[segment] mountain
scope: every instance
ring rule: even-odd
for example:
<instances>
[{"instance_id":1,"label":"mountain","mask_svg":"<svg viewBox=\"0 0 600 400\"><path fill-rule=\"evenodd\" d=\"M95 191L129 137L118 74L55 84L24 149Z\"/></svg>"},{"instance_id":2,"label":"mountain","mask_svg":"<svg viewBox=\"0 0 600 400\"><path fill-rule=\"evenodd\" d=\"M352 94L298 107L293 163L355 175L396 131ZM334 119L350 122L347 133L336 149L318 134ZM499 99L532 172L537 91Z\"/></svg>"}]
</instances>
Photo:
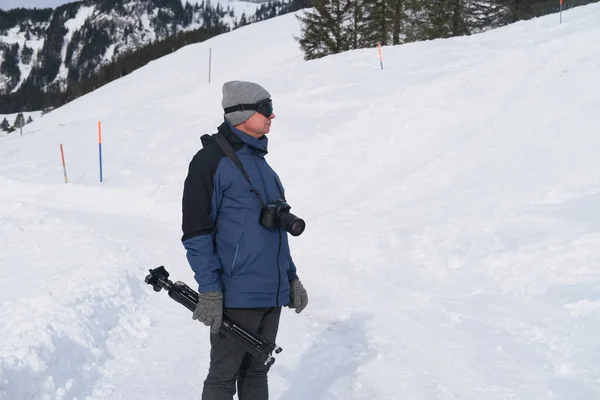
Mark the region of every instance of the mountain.
<instances>
[{"instance_id":1,"label":"mountain","mask_svg":"<svg viewBox=\"0 0 600 400\"><path fill-rule=\"evenodd\" d=\"M63 102L95 88L140 66L136 65L124 71L105 73L83 89L82 83L88 81L98 74L102 67L131 56L141 49L152 47L150 54L135 64L144 64L184 45L220 34L250 23L288 12L294 7L300 8L297 3L279 1L267 3L223 0L215 2L207 1L191 3L178 0L88 0L63 5L53 9L16 9L8 11L0 11L0 95L17 94L0 102L0 113L20 112L22 108L36 109L55 103L57 99L50 99L44 104L33 104L32 101L50 93L65 94L70 90ZM166 49L158 50L158 45L167 39L171 40Z\"/></svg>"}]
</instances>

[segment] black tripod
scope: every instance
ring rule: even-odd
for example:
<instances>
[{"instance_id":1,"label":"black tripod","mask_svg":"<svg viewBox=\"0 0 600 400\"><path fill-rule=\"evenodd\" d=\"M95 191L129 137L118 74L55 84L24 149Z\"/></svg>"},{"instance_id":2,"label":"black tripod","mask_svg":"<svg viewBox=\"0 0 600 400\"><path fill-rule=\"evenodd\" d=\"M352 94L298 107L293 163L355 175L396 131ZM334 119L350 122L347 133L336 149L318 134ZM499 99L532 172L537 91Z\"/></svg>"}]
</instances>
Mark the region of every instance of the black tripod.
<instances>
[{"instance_id":1,"label":"black tripod","mask_svg":"<svg viewBox=\"0 0 600 400\"><path fill-rule=\"evenodd\" d=\"M244 346L248 352L254 356L264 360L264 365L271 366L276 361L272 354L273 350L278 355L282 350L282 348L248 329L233 319L225 312L223 314L223 322L220 328L220 332ZM145 282L153 287L154 291L158 292L162 289L165 289L170 297L193 312L197 305L199 298L198 293L193 290L183 282L177 281L174 283L168 279L169 275L163 265L157 268L149 270L150 274L145 278Z\"/></svg>"}]
</instances>

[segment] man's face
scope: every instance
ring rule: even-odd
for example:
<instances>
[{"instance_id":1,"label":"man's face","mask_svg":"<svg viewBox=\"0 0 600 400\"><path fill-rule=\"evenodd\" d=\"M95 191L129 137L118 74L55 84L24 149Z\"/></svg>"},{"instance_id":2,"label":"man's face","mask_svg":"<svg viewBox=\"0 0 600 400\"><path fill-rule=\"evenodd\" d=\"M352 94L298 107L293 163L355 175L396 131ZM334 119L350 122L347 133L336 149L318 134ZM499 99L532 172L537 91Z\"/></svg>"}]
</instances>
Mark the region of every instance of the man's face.
<instances>
[{"instance_id":1,"label":"man's face","mask_svg":"<svg viewBox=\"0 0 600 400\"><path fill-rule=\"evenodd\" d=\"M256 111L248 120L236 127L253 137L259 138L266 134L270 132L271 122L275 117L275 115L273 112L268 118Z\"/></svg>"}]
</instances>

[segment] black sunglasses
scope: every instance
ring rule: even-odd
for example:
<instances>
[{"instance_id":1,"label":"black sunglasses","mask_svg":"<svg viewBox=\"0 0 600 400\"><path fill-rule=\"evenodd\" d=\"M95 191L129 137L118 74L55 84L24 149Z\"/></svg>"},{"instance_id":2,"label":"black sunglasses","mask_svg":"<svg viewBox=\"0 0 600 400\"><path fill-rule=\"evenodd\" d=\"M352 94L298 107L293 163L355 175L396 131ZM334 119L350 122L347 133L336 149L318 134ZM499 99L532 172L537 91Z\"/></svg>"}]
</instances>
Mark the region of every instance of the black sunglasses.
<instances>
[{"instance_id":1,"label":"black sunglasses","mask_svg":"<svg viewBox=\"0 0 600 400\"><path fill-rule=\"evenodd\" d=\"M241 104L223 109L225 114L237 111L241 111L250 110L256 111L267 118L269 118L273 113L273 104L271 99L265 99L253 104Z\"/></svg>"}]
</instances>

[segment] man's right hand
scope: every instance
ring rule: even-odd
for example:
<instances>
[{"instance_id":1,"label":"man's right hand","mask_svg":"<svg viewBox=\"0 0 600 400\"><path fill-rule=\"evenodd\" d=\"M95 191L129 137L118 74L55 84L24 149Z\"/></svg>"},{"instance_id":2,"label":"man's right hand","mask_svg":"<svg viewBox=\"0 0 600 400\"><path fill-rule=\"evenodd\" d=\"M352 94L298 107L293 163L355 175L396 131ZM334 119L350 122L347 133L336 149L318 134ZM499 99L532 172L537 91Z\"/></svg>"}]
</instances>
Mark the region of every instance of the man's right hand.
<instances>
[{"instance_id":1,"label":"man's right hand","mask_svg":"<svg viewBox=\"0 0 600 400\"><path fill-rule=\"evenodd\" d=\"M223 294L219 291L212 292L204 292L199 293L199 300L195 310L192 315L193 320L198 320L206 325L211 327L211 333L217 334L222 323L223 307Z\"/></svg>"}]
</instances>

